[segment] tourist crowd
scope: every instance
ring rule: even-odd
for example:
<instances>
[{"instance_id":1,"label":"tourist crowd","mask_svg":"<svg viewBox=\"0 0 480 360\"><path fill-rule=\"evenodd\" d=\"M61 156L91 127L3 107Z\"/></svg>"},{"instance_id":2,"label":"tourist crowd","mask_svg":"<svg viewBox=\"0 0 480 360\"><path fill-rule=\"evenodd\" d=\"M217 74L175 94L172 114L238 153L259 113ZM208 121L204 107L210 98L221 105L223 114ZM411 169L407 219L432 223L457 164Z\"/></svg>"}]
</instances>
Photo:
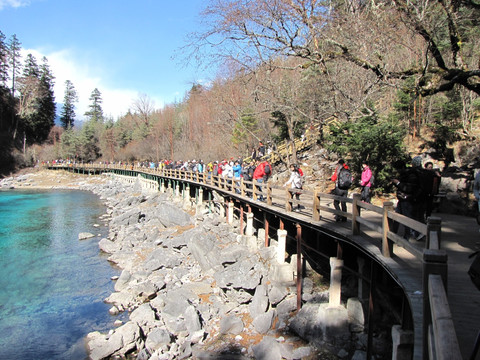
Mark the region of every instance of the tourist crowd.
<instances>
[{"instance_id":1,"label":"tourist crowd","mask_svg":"<svg viewBox=\"0 0 480 360\"><path fill-rule=\"evenodd\" d=\"M184 161L164 160L158 162L146 161L133 163L123 162L104 162L105 165L118 165L127 169L140 168L146 168L158 170L168 169L192 172L198 174L224 178L230 186L234 182L238 193L241 178L248 182L254 180L258 190L258 200L264 200L261 187L272 176L272 166L266 159L273 148L260 142L258 148L252 148L250 157L245 160L241 157L205 162L201 159ZM413 158L411 166L402 161L398 161L394 165L396 172L391 181L396 190L397 203L396 212L424 223L432 213L434 197L438 194L441 176L439 171L433 168L432 162L426 162L422 167L422 159L419 155ZM330 180L336 185L331 192L339 197L333 201L335 209L343 212L347 211L346 201L341 199L348 197L348 192L355 180L349 167L343 159L340 159ZM293 210L298 212L301 208L299 202L303 187L304 177L302 169L296 164L290 164L290 178L284 183L285 187L289 186L297 201L297 205ZM362 162L362 171L357 183L361 188L361 201L371 203L371 190L374 186L375 178L367 160ZM404 232L404 238L422 239L422 235L411 229L406 228ZM52 162L54 164L70 164L75 162L68 160L59 159ZM480 185L480 175L476 180L477 185L475 194L477 201ZM336 214L335 221L347 221L345 216ZM247 184L247 195L252 198L252 192L248 192L252 185Z\"/></svg>"}]
</instances>

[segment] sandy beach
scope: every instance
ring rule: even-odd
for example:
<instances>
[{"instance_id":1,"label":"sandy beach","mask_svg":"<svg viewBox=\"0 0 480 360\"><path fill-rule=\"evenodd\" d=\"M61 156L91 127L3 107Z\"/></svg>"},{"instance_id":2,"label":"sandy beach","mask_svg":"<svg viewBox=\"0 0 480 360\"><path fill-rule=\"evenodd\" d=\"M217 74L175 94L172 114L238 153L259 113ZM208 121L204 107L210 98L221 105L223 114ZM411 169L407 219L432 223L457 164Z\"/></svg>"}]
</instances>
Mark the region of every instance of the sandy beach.
<instances>
[{"instance_id":1,"label":"sandy beach","mask_svg":"<svg viewBox=\"0 0 480 360\"><path fill-rule=\"evenodd\" d=\"M4 178L0 180L0 189L78 189L87 183L92 184L99 184L104 182L106 178L102 176L95 176L72 173L61 170L51 170L36 168L26 168L10 176Z\"/></svg>"}]
</instances>

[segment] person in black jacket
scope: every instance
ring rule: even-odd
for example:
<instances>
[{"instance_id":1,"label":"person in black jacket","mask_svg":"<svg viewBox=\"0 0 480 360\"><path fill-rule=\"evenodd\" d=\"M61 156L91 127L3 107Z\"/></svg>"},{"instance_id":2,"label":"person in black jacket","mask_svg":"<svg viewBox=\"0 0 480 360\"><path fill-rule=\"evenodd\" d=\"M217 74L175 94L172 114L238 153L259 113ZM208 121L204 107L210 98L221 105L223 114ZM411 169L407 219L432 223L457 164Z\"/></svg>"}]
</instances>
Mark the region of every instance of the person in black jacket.
<instances>
[{"instance_id":1,"label":"person in black jacket","mask_svg":"<svg viewBox=\"0 0 480 360\"><path fill-rule=\"evenodd\" d=\"M397 189L397 205L395 211L398 213L413 219L418 220L419 218L418 214L422 206L422 193L420 176L416 165L407 169L405 162L400 160L393 165L398 172L398 177L391 180L393 184ZM403 237L408 240L412 238L418 239L420 233L406 226ZM394 233L398 231L398 223L395 223L393 229ZM417 165L417 159L411 163ZM420 160L420 167L421 165L421 158Z\"/></svg>"}]
</instances>

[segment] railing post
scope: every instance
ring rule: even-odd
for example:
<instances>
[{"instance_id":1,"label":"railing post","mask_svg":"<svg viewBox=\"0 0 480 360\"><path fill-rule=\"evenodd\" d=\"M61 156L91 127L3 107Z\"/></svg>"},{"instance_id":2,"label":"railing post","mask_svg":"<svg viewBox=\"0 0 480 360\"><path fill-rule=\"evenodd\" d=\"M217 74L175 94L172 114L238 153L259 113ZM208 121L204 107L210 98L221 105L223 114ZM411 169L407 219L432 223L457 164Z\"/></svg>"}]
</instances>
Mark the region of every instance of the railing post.
<instances>
[{"instance_id":1,"label":"railing post","mask_svg":"<svg viewBox=\"0 0 480 360\"><path fill-rule=\"evenodd\" d=\"M178 181L175 187L175 195L177 198L180 197L180 186Z\"/></svg>"},{"instance_id":2,"label":"railing post","mask_svg":"<svg viewBox=\"0 0 480 360\"><path fill-rule=\"evenodd\" d=\"M287 230L278 229L277 232L278 241L277 256L277 261L280 265L281 264L285 263L285 257Z\"/></svg>"},{"instance_id":3,"label":"railing post","mask_svg":"<svg viewBox=\"0 0 480 360\"><path fill-rule=\"evenodd\" d=\"M358 272L360 275L358 278L358 286L357 297L361 300L365 300L368 296L368 289L365 282L364 278L366 278L365 271L365 260L364 258L359 256L357 259Z\"/></svg>"},{"instance_id":4,"label":"railing post","mask_svg":"<svg viewBox=\"0 0 480 360\"><path fill-rule=\"evenodd\" d=\"M269 247L269 221L267 217L267 213L265 211L264 214L264 221L265 239L265 247Z\"/></svg>"},{"instance_id":5,"label":"railing post","mask_svg":"<svg viewBox=\"0 0 480 360\"><path fill-rule=\"evenodd\" d=\"M428 329L432 322L431 313L429 288L428 284L429 276L433 274L440 275L442 279L445 291L446 293L448 289L447 283L448 265L447 266L448 256L445 250L438 250L424 249L423 256L423 358L428 360Z\"/></svg>"},{"instance_id":6,"label":"railing post","mask_svg":"<svg viewBox=\"0 0 480 360\"><path fill-rule=\"evenodd\" d=\"M287 212L291 212L292 210L292 206L291 201L293 198L293 194L291 193L289 188L287 186L286 191L286 198L285 209Z\"/></svg>"},{"instance_id":7,"label":"railing post","mask_svg":"<svg viewBox=\"0 0 480 360\"><path fill-rule=\"evenodd\" d=\"M184 201L188 204L190 204L190 186L187 182L187 185L184 191L184 196L183 194Z\"/></svg>"},{"instance_id":8,"label":"railing post","mask_svg":"<svg viewBox=\"0 0 480 360\"><path fill-rule=\"evenodd\" d=\"M352 231L353 235L359 235L360 233L360 224L357 220L358 216L359 218L361 214L361 209L358 203L361 202L361 194L357 193L353 194L352 215Z\"/></svg>"},{"instance_id":9,"label":"railing post","mask_svg":"<svg viewBox=\"0 0 480 360\"><path fill-rule=\"evenodd\" d=\"M272 205L272 189L270 183L267 182L266 187L267 185L267 197L266 201L267 205Z\"/></svg>"},{"instance_id":10,"label":"railing post","mask_svg":"<svg viewBox=\"0 0 480 360\"><path fill-rule=\"evenodd\" d=\"M388 212L392 211L394 210L393 206L393 202L388 201L383 203L383 207L382 228L383 231L382 236L382 252L383 256L387 257L391 257L393 254L393 242L388 239L388 233L390 229L390 222L388 216Z\"/></svg>"},{"instance_id":11,"label":"railing post","mask_svg":"<svg viewBox=\"0 0 480 360\"><path fill-rule=\"evenodd\" d=\"M247 218L246 233L245 231L246 236L253 236L254 232L253 223L254 214L253 213L249 211L247 214Z\"/></svg>"},{"instance_id":12,"label":"railing post","mask_svg":"<svg viewBox=\"0 0 480 360\"><path fill-rule=\"evenodd\" d=\"M243 229L244 223L244 209L242 204L241 202L239 206L240 208L240 235L243 235L244 233L244 227Z\"/></svg>"},{"instance_id":13,"label":"railing post","mask_svg":"<svg viewBox=\"0 0 480 360\"><path fill-rule=\"evenodd\" d=\"M320 203L319 192L320 192L318 188L315 188L314 192L313 203L313 213L312 217L314 221L319 221L320 219Z\"/></svg>"},{"instance_id":14,"label":"railing post","mask_svg":"<svg viewBox=\"0 0 480 360\"><path fill-rule=\"evenodd\" d=\"M256 201L257 199L257 180L255 179L253 179L252 192L253 196L253 200Z\"/></svg>"},{"instance_id":15,"label":"railing post","mask_svg":"<svg viewBox=\"0 0 480 360\"><path fill-rule=\"evenodd\" d=\"M298 224L296 224L297 233L296 237L297 245L297 277L296 281L297 297L297 310L298 312L301 308L302 302L302 283L303 279L302 268L302 235L301 226Z\"/></svg>"},{"instance_id":16,"label":"railing post","mask_svg":"<svg viewBox=\"0 0 480 360\"><path fill-rule=\"evenodd\" d=\"M226 204L228 204L228 213L227 220L228 224L232 224L233 223L234 207L234 203L231 201L230 201Z\"/></svg>"},{"instance_id":17,"label":"railing post","mask_svg":"<svg viewBox=\"0 0 480 360\"><path fill-rule=\"evenodd\" d=\"M329 307L335 307L341 305L341 282L343 265L344 261L335 257L330 257L330 264L331 268L330 275L329 302Z\"/></svg>"},{"instance_id":18,"label":"railing post","mask_svg":"<svg viewBox=\"0 0 480 360\"><path fill-rule=\"evenodd\" d=\"M245 188L244 179L245 178L241 177L240 182L240 192L241 196L245 196Z\"/></svg>"},{"instance_id":19,"label":"railing post","mask_svg":"<svg viewBox=\"0 0 480 360\"><path fill-rule=\"evenodd\" d=\"M427 220L427 225L426 244L426 248L432 248L431 243L431 235L432 231L437 233L438 244L435 245L440 249L441 249L441 222L442 222L441 218L437 217L429 217Z\"/></svg>"}]
</instances>

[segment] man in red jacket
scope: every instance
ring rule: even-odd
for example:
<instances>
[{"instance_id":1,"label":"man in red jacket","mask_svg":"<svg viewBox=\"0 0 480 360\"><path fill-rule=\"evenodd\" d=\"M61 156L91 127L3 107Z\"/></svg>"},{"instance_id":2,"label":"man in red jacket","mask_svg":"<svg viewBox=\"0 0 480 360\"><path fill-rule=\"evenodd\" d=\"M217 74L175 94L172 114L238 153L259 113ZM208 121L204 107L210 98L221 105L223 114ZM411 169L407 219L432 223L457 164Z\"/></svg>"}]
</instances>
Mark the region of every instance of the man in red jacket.
<instances>
[{"instance_id":1,"label":"man in red jacket","mask_svg":"<svg viewBox=\"0 0 480 360\"><path fill-rule=\"evenodd\" d=\"M256 168L253 175L253 179L258 183L266 182L271 175L272 171L271 165L267 161L259 162L258 160L258 164ZM264 201L265 197L261 193L258 198L260 201ZM262 187L261 186L257 186L257 190L261 192L262 191Z\"/></svg>"}]
</instances>

